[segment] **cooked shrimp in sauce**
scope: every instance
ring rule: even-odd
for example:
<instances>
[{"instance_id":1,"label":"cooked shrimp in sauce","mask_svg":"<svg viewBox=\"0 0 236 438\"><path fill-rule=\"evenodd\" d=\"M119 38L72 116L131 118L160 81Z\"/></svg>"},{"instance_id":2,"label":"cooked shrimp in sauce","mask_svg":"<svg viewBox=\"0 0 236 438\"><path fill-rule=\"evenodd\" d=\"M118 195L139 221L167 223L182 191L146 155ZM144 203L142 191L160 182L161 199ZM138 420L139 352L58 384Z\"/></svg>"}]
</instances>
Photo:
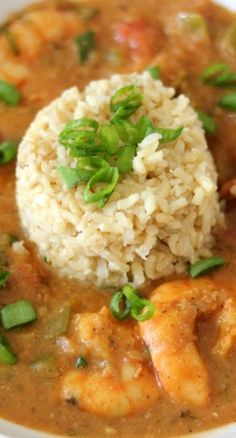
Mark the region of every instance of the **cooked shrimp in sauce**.
<instances>
[{"instance_id":1,"label":"cooked shrimp in sauce","mask_svg":"<svg viewBox=\"0 0 236 438\"><path fill-rule=\"evenodd\" d=\"M130 323L119 324L112 316L110 311L105 307L98 313L77 314L72 322L72 333L70 339L78 356L86 357L86 367L72 371L68 371L63 380L63 397L68 400L75 399L78 403L79 408L91 413L108 416L122 416L141 412L154 404L159 396L158 388L155 384L155 378L148 353L143 347L138 335L137 327Z\"/></svg>"}]
</instances>

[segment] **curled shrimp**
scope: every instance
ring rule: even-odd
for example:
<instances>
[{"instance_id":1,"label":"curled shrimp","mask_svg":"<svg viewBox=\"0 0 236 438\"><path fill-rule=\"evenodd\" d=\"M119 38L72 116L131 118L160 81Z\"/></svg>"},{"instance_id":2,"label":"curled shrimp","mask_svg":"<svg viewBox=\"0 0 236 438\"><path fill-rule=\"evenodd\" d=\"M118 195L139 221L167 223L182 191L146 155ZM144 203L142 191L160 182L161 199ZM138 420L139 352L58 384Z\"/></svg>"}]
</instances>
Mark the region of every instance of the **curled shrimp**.
<instances>
[{"instance_id":1,"label":"curled shrimp","mask_svg":"<svg viewBox=\"0 0 236 438\"><path fill-rule=\"evenodd\" d=\"M140 324L142 336L149 350L158 378L166 391L172 399L190 405L203 406L207 404L210 393L209 377L206 365L201 357L196 345L195 325L197 318L203 316L207 317L215 312L220 311L219 323L220 335L214 352L224 356L232 347L233 341L236 336L236 302L227 297L227 289L219 288L213 281L206 279L190 280L186 279L163 284L155 290L152 296L152 300L156 307L156 315L150 320Z\"/></svg>"},{"instance_id":2,"label":"curled shrimp","mask_svg":"<svg viewBox=\"0 0 236 438\"><path fill-rule=\"evenodd\" d=\"M62 393L63 398L67 400L76 400L80 409L94 414L108 416L121 416L136 413L144 410L153 405L158 398L159 394L150 360L144 350L137 332L137 327L129 323L115 321L108 309L104 307L99 313L88 313L76 315L72 323L72 340L78 355L85 357L88 365L84 368L66 372L63 380Z\"/></svg>"},{"instance_id":3,"label":"curled shrimp","mask_svg":"<svg viewBox=\"0 0 236 438\"><path fill-rule=\"evenodd\" d=\"M45 44L56 43L72 37L83 31L83 25L77 14L69 11L61 11L47 9L25 13L23 17L16 20L7 26L7 33L3 32L0 37L0 79L10 82L14 85L18 85L27 80L30 75L30 70L27 65L27 61L34 60L42 50Z\"/></svg>"}]
</instances>

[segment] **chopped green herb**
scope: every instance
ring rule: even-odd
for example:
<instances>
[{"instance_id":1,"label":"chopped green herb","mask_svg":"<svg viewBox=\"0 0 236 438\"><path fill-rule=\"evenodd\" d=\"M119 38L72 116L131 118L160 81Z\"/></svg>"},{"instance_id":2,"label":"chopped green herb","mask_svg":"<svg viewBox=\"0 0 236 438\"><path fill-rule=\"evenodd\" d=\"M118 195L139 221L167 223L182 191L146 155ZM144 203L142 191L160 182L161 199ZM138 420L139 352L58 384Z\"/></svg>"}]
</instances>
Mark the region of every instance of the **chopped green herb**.
<instances>
[{"instance_id":1,"label":"chopped green herb","mask_svg":"<svg viewBox=\"0 0 236 438\"><path fill-rule=\"evenodd\" d=\"M3 271L1 272L0 273L0 287L3 287L6 283L10 274L8 271Z\"/></svg>"},{"instance_id":2,"label":"chopped green herb","mask_svg":"<svg viewBox=\"0 0 236 438\"><path fill-rule=\"evenodd\" d=\"M135 319L142 322L152 318L155 312L155 307L153 303L147 299L141 298L137 295L136 291L133 287L129 285L125 285L122 290L126 298L130 303L131 307L131 316Z\"/></svg>"},{"instance_id":3,"label":"chopped green herb","mask_svg":"<svg viewBox=\"0 0 236 438\"><path fill-rule=\"evenodd\" d=\"M138 90L138 88L134 85L129 85L118 89L116 93L112 96L110 104L110 109L113 114L113 118L126 118L133 114L141 106L143 98L142 94Z\"/></svg>"},{"instance_id":4,"label":"chopped green herb","mask_svg":"<svg viewBox=\"0 0 236 438\"><path fill-rule=\"evenodd\" d=\"M126 319L130 315L131 307L130 303L125 297L122 290L117 292L113 295L113 296L110 303L110 309L114 317L115 317L120 320Z\"/></svg>"},{"instance_id":5,"label":"chopped green herb","mask_svg":"<svg viewBox=\"0 0 236 438\"><path fill-rule=\"evenodd\" d=\"M215 86L221 88L231 88L236 86L236 73L232 72L230 69L229 65L222 63L217 63L219 64L214 64L206 68L203 72L201 78L203 82L204 83L208 85Z\"/></svg>"},{"instance_id":6,"label":"chopped green herb","mask_svg":"<svg viewBox=\"0 0 236 438\"><path fill-rule=\"evenodd\" d=\"M113 314L116 318L121 320L131 316L135 319L141 322L145 321L153 317L155 312L155 308L154 304L150 301L146 299L140 297L137 292L131 285L127 284L119 291L114 294L110 304L110 308Z\"/></svg>"},{"instance_id":7,"label":"chopped green herb","mask_svg":"<svg viewBox=\"0 0 236 438\"><path fill-rule=\"evenodd\" d=\"M7 164L12 161L16 157L17 153L17 144L13 142L7 141L0 144L0 164L4 165Z\"/></svg>"},{"instance_id":8,"label":"chopped green herb","mask_svg":"<svg viewBox=\"0 0 236 438\"><path fill-rule=\"evenodd\" d=\"M102 168L91 177L86 186L84 190L83 198L86 203L92 203L97 202L100 207L104 206L112 194L118 182L119 176L119 170L115 167L110 167L106 168ZM100 185L101 183L106 185L101 188L99 187L97 191L93 190L95 185Z\"/></svg>"},{"instance_id":9,"label":"chopped green herb","mask_svg":"<svg viewBox=\"0 0 236 438\"><path fill-rule=\"evenodd\" d=\"M79 356L76 361L75 366L77 369L86 368L88 364L86 359L82 356Z\"/></svg>"},{"instance_id":10,"label":"chopped green herb","mask_svg":"<svg viewBox=\"0 0 236 438\"><path fill-rule=\"evenodd\" d=\"M20 93L15 86L12 85L4 81L0 80L0 99L8 105L11 106L16 106L19 102L21 98L21 94Z\"/></svg>"},{"instance_id":11,"label":"chopped green herb","mask_svg":"<svg viewBox=\"0 0 236 438\"><path fill-rule=\"evenodd\" d=\"M93 173L91 173L91 171L81 169L80 172L78 169L74 169L67 166L57 166L57 169L67 188L69 189L81 183L82 182L87 182L90 178Z\"/></svg>"},{"instance_id":12,"label":"chopped green herb","mask_svg":"<svg viewBox=\"0 0 236 438\"><path fill-rule=\"evenodd\" d=\"M224 265L225 265L225 261L223 257L219 256L214 256L199 261L195 263L190 265L189 270L189 274L191 278L195 278L200 276L205 275L214 270Z\"/></svg>"},{"instance_id":13,"label":"chopped green herb","mask_svg":"<svg viewBox=\"0 0 236 438\"><path fill-rule=\"evenodd\" d=\"M160 143L167 143L176 140L182 133L184 128L182 127L175 129L160 128L156 128L155 127L154 132L161 134L162 138L160 139Z\"/></svg>"},{"instance_id":14,"label":"chopped green herb","mask_svg":"<svg viewBox=\"0 0 236 438\"><path fill-rule=\"evenodd\" d=\"M218 105L223 108L230 111L235 112L236 110L236 93L232 93L224 96L219 100Z\"/></svg>"},{"instance_id":15,"label":"chopped green herb","mask_svg":"<svg viewBox=\"0 0 236 438\"><path fill-rule=\"evenodd\" d=\"M198 117L201 122L204 129L206 133L210 134L214 134L216 132L217 126L213 118L208 115L202 111L198 110L200 111L197 111Z\"/></svg>"},{"instance_id":16,"label":"chopped green herb","mask_svg":"<svg viewBox=\"0 0 236 438\"><path fill-rule=\"evenodd\" d=\"M160 78L160 67L158 66L149 66L146 70L148 71L151 77L155 80L161 79Z\"/></svg>"},{"instance_id":17,"label":"chopped green herb","mask_svg":"<svg viewBox=\"0 0 236 438\"><path fill-rule=\"evenodd\" d=\"M101 126L99 133L100 137L101 144L103 145L103 149L105 148L106 155L107 154L111 156L117 153L119 149L119 136L116 127L112 125L112 124L108 122Z\"/></svg>"},{"instance_id":18,"label":"chopped green herb","mask_svg":"<svg viewBox=\"0 0 236 438\"><path fill-rule=\"evenodd\" d=\"M0 362L4 364L11 365L15 364L17 362L17 358L15 354L13 353L9 344L5 337L1 334L0 335Z\"/></svg>"},{"instance_id":19,"label":"chopped green herb","mask_svg":"<svg viewBox=\"0 0 236 438\"><path fill-rule=\"evenodd\" d=\"M142 116L138 121L136 124L136 128L139 136L138 143L142 141L145 137L154 132L155 132L155 130L151 121L147 116Z\"/></svg>"},{"instance_id":20,"label":"chopped green herb","mask_svg":"<svg viewBox=\"0 0 236 438\"><path fill-rule=\"evenodd\" d=\"M57 166L57 169L67 188L72 188L83 182L88 182L83 192L83 198L86 203L97 203L101 208L105 205L113 192L118 182L120 173L129 173L133 167L133 159L136 153L136 149L139 143L148 135L152 133L157 132L161 134L160 143L166 143L176 140L181 134L184 128L182 127L175 129L155 128L149 118L145 116L140 117L135 124L127 118L138 110L143 100L143 96L135 85L130 85L119 89L115 93L111 98L110 103L110 108L112 115L111 120L99 126L98 122L94 119L84 118L72 121L67 124L59 136L60 143L66 148L70 149L70 155L77 158L76 168L71 168L68 166Z\"/></svg>"},{"instance_id":21,"label":"chopped green herb","mask_svg":"<svg viewBox=\"0 0 236 438\"><path fill-rule=\"evenodd\" d=\"M128 120L115 118L112 122L114 124L114 128L118 134L117 134L120 139L124 142L129 145L132 144L137 145L139 141L139 133L137 127L132 122Z\"/></svg>"},{"instance_id":22,"label":"chopped green herb","mask_svg":"<svg viewBox=\"0 0 236 438\"><path fill-rule=\"evenodd\" d=\"M12 328L17 327L34 322L37 318L36 313L31 303L27 300L22 300L15 303L4 306L0 311L3 327L7 330Z\"/></svg>"},{"instance_id":23,"label":"chopped green herb","mask_svg":"<svg viewBox=\"0 0 236 438\"><path fill-rule=\"evenodd\" d=\"M130 146L125 146L119 149L118 153L117 154L116 166L121 174L123 174L131 172L133 168L133 159L135 155L136 151L136 146L132 145Z\"/></svg>"},{"instance_id":24,"label":"chopped green herb","mask_svg":"<svg viewBox=\"0 0 236 438\"><path fill-rule=\"evenodd\" d=\"M85 33L80 35L75 38L75 42L77 46L80 60L83 64L87 60L90 54L95 48L96 47L95 34L93 31L89 31Z\"/></svg>"}]
</instances>

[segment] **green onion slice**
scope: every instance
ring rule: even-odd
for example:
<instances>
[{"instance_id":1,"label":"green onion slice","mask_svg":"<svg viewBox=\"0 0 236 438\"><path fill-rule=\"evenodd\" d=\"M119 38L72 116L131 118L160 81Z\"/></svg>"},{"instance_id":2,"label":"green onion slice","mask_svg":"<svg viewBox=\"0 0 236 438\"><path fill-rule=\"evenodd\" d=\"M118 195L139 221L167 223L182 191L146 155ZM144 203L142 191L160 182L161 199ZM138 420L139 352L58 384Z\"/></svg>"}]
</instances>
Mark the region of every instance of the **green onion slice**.
<instances>
[{"instance_id":1,"label":"green onion slice","mask_svg":"<svg viewBox=\"0 0 236 438\"><path fill-rule=\"evenodd\" d=\"M214 86L222 88L228 88L235 87L236 85L236 73L232 72L231 71L229 65L222 63L217 63L219 64L214 64L205 69L201 77L203 83Z\"/></svg>"},{"instance_id":2,"label":"green onion slice","mask_svg":"<svg viewBox=\"0 0 236 438\"><path fill-rule=\"evenodd\" d=\"M140 143L145 137L154 132L155 132L155 130L151 121L147 116L143 116L142 115L136 124L136 130L137 128L139 138L138 139L138 143Z\"/></svg>"},{"instance_id":3,"label":"green onion slice","mask_svg":"<svg viewBox=\"0 0 236 438\"><path fill-rule=\"evenodd\" d=\"M210 134L214 134L216 132L217 126L213 118L208 115L204 112L199 110L198 112L197 110L198 117L201 122L204 129L206 133Z\"/></svg>"},{"instance_id":4,"label":"green onion slice","mask_svg":"<svg viewBox=\"0 0 236 438\"><path fill-rule=\"evenodd\" d=\"M160 78L160 67L158 66L149 66L146 70L148 71L151 77L155 80L161 79Z\"/></svg>"},{"instance_id":5,"label":"green onion slice","mask_svg":"<svg viewBox=\"0 0 236 438\"><path fill-rule=\"evenodd\" d=\"M143 98L142 94L138 90L138 88L134 85L130 85L121 88L117 90L115 94L112 97L110 103L110 109L113 114L113 118L126 118L133 114L141 106Z\"/></svg>"},{"instance_id":6,"label":"green onion slice","mask_svg":"<svg viewBox=\"0 0 236 438\"><path fill-rule=\"evenodd\" d=\"M90 178L93 173L93 172L86 170L81 169L79 172L77 169L71 168L67 166L57 166L57 170L59 173L61 177L67 188L68 189L69 189L83 182L87 182Z\"/></svg>"},{"instance_id":7,"label":"green onion slice","mask_svg":"<svg viewBox=\"0 0 236 438\"><path fill-rule=\"evenodd\" d=\"M9 163L10 162L16 157L17 153L17 143L9 141L7 141L0 144L0 164L4 165Z\"/></svg>"},{"instance_id":8,"label":"green onion slice","mask_svg":"<svg viewBox=\"0 0 236 438\"><path fill-rule=\"evenodd\" d=\"M131 285L127 284L119 291L114 294L110 304L110 308L113 314L116 318L121 320L126 318L130 315L135 319L141 322L145 321L153 317L155 312L155 308L154 304L150 301L146 299L139 297L135 289ZM122 309L122 305L124 306Z\"/></svg>"},{"instance_id":9,"label":"green onion slice","mask_svg":"<svg viewBox=\"0 0 236 438\"><path fill-rule=\"evenodd\" d=\"M0 273L0 287L3 287L6 283L10 274L8 271L3 271L1 272Z\"/></svg>"},{"instance_id":10,"label":"green onion slice","mask_svg":"<svg viewBox=\"0 0 236 438\"><path fill-rule=\"evenodd\" d=\"M3 327L7 330L16 327L20 326L34 322L37 318L36 313L31 303L27 300L22 300L15 303L4 306L1 310L1 318Z\"/></svg>"},{"instance_id":11,"label":"green onion slice","mask_svg":"<svg viewBox=\"0 0 236 438\"><path fill-rule=\"evenodd\" d=\"M108 168L102 168L92 176L85 187L84 192L83 198L86 203L92 203L97 202L99 207L103 207L106 203L112 194L118 182L119 176L119 170L115 167L110 167ZM96 191L92 191L95 185L99 184L105 184L105 187L100 188Z\"/></svg>"},{"instance_id":12,"label":"green onion slice","mask_svg":"<svg viewBox=\"0 0 236 438\"><path fill-rule=\"evenodd\" d=\"M9 344L5 337L1 334L0 335L0 362L4 364L11 365L15 364L17 362L17 358L15 354L13 353Z\"/></svg>"},{"instance_id":13,"label":"green onion slice","mask_svg":"<svg viewBox=\"0 0 236 438\"><path fill-rule=\"evenodd\" d=\"M134 125L131 121L122 119L115 118L112 122L118 134L120 139L127 144L137 144L139 140L139 133L136 125Z\"/></svg>"},{"instance_id":14,"label":"green onion slice","mask_svg":"<svg viewBox=\"0 0 236 438\"><path fill-rule=\"evenodd\" d=\"M119 149L119 138L116 127L111 124L109 122L103 125L102 125L99 132L100 138L101 143L103 147L101 148L103 149L105 148L107 154L111 156L115 154L116 154Z\"/></svg>"},{"instance_id":15,"label":"green onion slice","mask_svg":"<svg viewBox=\"0 0 236 438\"><path fill-rule=\"evenodd\" d=\"M223 108L230 111L235 112L236 110L236 93L232 93L224 96L219 100L218 105Z\"/></svg>"},{"instance_id":16,"label":"green onion slice","mask_svg":"<svg viewBox=\"0 0 236 438\"><path fill-rule=\"evenodd\" d=\"M95 120L83 118L84 119L79 119L68 123L60 134L59 136L59 140L62 145L67 148L84 148L88 147L88 148L92 147L96 151L98 146L95 144L96 134L99 124Z\"/></svg>"},{"instance_id":17,"label":"green onion slice","mask_svg":"<svg viewBox=\"0 0 236 438\"><path fill-rule=\"evenodd\" d=\"M78 50L80 61L82 63L83 63L88 60L89 55L95 48L96 47L95 34L93 31L89 31L76 37L74 40L76 44Z\"/></svg>"},{"instance_id":18,"label":"green onion slice","mask_svg":"<svg viewBox=\"0 0 236 438\"><path fill-rule=\"evenodd\" d=\"M87 361L83 356L79 356L76 360L75 366L77 369L86 368L88 366L88 362Z\"/></svg>"},{"instance_id":19,"label":"green onion slice","mask_svg":"<svg viewBox=\"0 0 236 438\"><path fill-rule=\"evenodd\" d=\"M190 265L189 270L189 274L191 278L195 278L206 274L224 265L225 265L225 261L223 257L219 256L214 256L199 261L195 263Z\"/></svg>"},{"instance_id":20,"label":"green onion slice","mask_svg":"<svg viewBox=\"0 0 236 438\"><path fill-rule=\"evenodd\" d=\"M135 155L136 151L136 147L135 145L131 145L129 146L125 146L119 149L119 150L116 157L116 167L118 168L119 172L125 174L131 172L133 169L133 159Z\"/></svg>"},{"instance_id":21,"label":"green onion slice","mask_svg":"<svg viewBox=\"0 0 236 438\"><path fill-rule=\"evenodd\" d=\"M21 94L20 93L15 86L12 85L4 81L0 80L0 99L8 105L12 106L16 106L19 102L21 98Z\"/></svg>"},{"instance_id":22,"label":"green onion slice","mask_svg":"<svg viewBox=\"0 0 236 438\"><path fill-rule=\"evenodd\" d=\"M162 137L159 141L161 142L159 143L168 143L173 141L177 139L182 133L184 129L185 128L181 127L176 129L158 128L154 128L154 132L160 133Z\"/></svg>"},{"instance_id":23,"label":"green onion slice","mask_svg":"<svg viewBox=\"0 0 236 438\"><path fill-rule=\"evenodd\" d=\"M149 319L153 316L155 312L155 308L154 304L150 301L139 297L133 287L129 285L127 285L123 287L123 293L131 305L131 316L135 319L141 322L145 321Z\"/></svg>"},{"instance_id":24,"label":"green onion slice","mask_svg":"<svg viewBox=\"0 0 236 438\"><path fill-rule=\"evenodd\" d=\"M120 320L126 319L130 314L131 310L131 305L130 303L125 297L122 290L117 292L113 295L113 296L110 303L110 309L114 317L115 317Z\"/></svg>"}]
</instances>

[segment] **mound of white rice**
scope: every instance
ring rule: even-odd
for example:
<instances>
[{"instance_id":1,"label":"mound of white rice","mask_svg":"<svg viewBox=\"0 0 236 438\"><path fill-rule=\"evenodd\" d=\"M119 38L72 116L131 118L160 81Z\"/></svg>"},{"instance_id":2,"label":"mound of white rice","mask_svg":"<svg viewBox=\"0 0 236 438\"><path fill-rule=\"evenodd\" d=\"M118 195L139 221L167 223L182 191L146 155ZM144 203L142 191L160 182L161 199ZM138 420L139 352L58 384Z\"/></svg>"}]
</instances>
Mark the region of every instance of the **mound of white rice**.
<instances>
[{"instance_id":1,"label":"mound of white rice","mask_svg":"<svg viewBox=\"0 0 236 438\"><path fill-rule=\"evenodd\" d=\"M154 81L146 71L144 74L116 75L107 80L93 81L81 94L76 87L65 91L62 96L41 111L28 130L20 146L18 157L17 174L17 200L22 224L29 238L36 243L42 256L46 256L58 270L60 274L101 285L114 285L119 286L129 281L139 287L149 280L185 271L187 263L209 255L212 242L212 228L221 220L216 187L217 174L204 137L204 133L196 114L190 105L188 98L182 95L174 99L174 89L164 87L160 81ZM106 205L102 209L94 204L86 204L83 199L83 185L72 189L66 189L56 168L59 164L73 166L74 162L65 148L59 144L58 137L68 121L84 117L93 118L102 123L110 119L109 102L116 90L131 83L137 85L144 95L143 104L130 120L136 121L141 115L147 115L156 127L169 128L177 128L184 125L184 131L178 139L170 143L160 144L160 135L156 133L149 135L138 145L137 154L133 161L133 172L120 178L120 182Z\"/></svg>"}]
</instances>

